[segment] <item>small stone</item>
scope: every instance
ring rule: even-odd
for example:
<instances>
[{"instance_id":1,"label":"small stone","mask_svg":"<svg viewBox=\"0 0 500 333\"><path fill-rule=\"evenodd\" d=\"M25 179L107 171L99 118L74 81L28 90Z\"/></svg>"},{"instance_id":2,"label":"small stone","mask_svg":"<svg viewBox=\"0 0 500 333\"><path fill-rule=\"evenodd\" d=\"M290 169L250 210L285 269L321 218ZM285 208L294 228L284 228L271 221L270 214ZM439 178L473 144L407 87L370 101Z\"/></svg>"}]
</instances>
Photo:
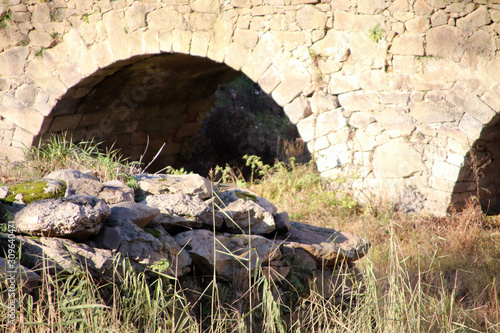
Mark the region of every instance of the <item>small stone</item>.
<instances>
[{"instance_id":1,"label":"small stone","mask_svg":"<svg viewBox=\"0 0 500 333\"><path fill-rule=\"evenodd\" d=\"M116 204L122 202L134 202L134 190L129 187L122 182L118 180L114 180L103 183L103 188L99 194L98 193L98 198L102 199L108 204Z\"/></svg>"}]
</instances>

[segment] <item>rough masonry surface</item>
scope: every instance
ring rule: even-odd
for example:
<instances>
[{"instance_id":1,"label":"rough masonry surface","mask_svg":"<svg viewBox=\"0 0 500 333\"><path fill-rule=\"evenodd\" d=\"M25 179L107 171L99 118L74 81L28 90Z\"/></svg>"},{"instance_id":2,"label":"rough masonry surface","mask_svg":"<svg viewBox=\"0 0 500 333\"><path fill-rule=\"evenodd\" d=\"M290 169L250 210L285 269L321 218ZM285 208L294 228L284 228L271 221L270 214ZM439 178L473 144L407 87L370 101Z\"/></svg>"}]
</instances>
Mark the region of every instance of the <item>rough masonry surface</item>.
<instances>
[{"instance_id":1,"label":"rough masonry surface","mask_svg":"<svg viewBox=\"0 0 500 333\"><path fill-rule=\"evenodd\" d=\"M189 158L190 142L214 101L214 91L219 83L230 81L240 71L256 82L281 105L316 159L319 170L326 178L347 172L351 176L348 185L360 200L395 201L407 210L444 214L450 205L463 206L471 195L477 195L490 211L500 211L498 124L500 105L500 1L402 0L387 1L349 0L177 0L161 1L101 0L35 1L5 0L0 6L2 17L0 39L0 154L14 160L23 158L22 148L36 143L51 132L67 131L76 140L95 138L122 148L125 154L135 159L142 155L149 135L149 159L165 143L159 162L163 165L181 163ZM474 170L482 170L479 180Z\"/></svg>"}]
</instances>

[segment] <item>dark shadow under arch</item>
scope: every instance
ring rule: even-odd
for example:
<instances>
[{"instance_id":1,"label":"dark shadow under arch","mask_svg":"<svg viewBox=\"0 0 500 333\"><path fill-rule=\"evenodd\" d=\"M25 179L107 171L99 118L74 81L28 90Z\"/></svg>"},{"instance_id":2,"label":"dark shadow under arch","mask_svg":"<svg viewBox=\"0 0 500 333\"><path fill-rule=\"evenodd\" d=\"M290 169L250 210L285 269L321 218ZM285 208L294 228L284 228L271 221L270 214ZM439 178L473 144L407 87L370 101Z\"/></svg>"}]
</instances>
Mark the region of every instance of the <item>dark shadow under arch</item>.
<instances>
[{"instance_id":1,"label":"dark shadow under arch","mask_svg":"<svg viewBox=\"0 0 500 333\"><path fill-rule=\"evenodd\" d=\"M496 115L492 120L481 132L480 136L474 143L471 149L468 153L465 159L464 165L460 171L459 178L455 185L452 197L452 204L458 208L462 208L470 198L477 198L479 201L483 210L489 214L496 215L500 213L500 115Z\"/></svg>"},{"instance_id":2,"label":"dark shadow under arch","mask_svg":"<svg viewBox=\"0 0 500 333\"><path fill-rule=\"evenodd\" d=\"M146 163L152 160L163 145L163 149L148 171L154 171L169 165L176 168L189 166L194 139L202 126L203 120L216 101L215 93L220 84L230 82L241 76L241 72L236 71L222 63L218 63L206 58L182 54L162 54L134 56L127 60L119 61L97 71L74 86L59 100L44 122L42 139L54 133L64 132L75 141L89 140L93 139L102 143L102 148L119 148L125 157L135 160L141 159ZM227 151L236 151L242 155L246 153L258 154L266 149L258 143L261 138L255 137L257 143L252 151L235 140L230 140ZM273 104L270 109L260 113L268 112L289 122L282 109L267 95L268 105ZM233 125L228 126L237 134L249 123L238 124L238 119L233 119ZM265 94L250 80L253 89L252 93ZM227 160L214 160L215 164L226 164ZM201 170L191 165L195 171L205 173L207 169ZM298 136L294 125L288 124L296 131L291 135ZM231 111L229 106L227 111L228 115L235 115ZM210 131L201 131L211 137ZM222 121L221 115L219 107L219 121ZM218 139L210 138L212 143ZM256 107L262 107L258 102ZM212 155L208 158L218 158Z\"/></svg>"}]
</instances>

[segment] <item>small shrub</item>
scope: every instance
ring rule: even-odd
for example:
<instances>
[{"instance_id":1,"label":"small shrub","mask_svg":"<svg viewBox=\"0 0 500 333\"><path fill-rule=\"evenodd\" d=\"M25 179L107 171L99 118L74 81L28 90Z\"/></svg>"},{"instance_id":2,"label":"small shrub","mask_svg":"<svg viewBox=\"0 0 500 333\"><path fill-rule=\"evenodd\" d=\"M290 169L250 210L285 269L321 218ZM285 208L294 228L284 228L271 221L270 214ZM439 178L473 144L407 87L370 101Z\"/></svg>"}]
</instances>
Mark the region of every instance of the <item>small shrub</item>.
<instances>
[{"instance_id":1,"label":"small shrub","mask_svg":"<svg viewBox=\"0 0 500 333\"><path fill-rule=\"evenodd\" d=\"M369 36L371 40L377 43L384 37L385 31L384 29L380 28L380 24L378 22L374 27L374 28L369 30Z\"/></svg>"}]
</instances>

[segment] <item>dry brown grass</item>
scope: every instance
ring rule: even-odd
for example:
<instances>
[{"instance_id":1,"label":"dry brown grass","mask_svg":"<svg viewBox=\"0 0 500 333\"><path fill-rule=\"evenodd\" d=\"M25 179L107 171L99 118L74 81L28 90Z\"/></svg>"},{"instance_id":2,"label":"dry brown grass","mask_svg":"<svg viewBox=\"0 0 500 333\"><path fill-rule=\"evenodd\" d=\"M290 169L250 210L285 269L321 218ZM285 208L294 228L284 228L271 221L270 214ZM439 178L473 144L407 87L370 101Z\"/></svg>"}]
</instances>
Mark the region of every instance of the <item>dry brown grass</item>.
<instances>
[{"instance_id":1,"label":"dry brown grass","mask_svg":"<svg viewBox=\"0 0 500 333\"><path fill-rule=\"evenodd\" d=\"M454 320L466 322L480 331L500 332L500 225L498 217L488 217L477 202L472 199L462 211L453 211L446 217L439 218L430 216L408 215L393 210L391 205L368 209L355 204L349 197L329 192L325 183L315 176L312 166L302 165L289 169L274 169L258 184L251 186L252 190L274 202L281 210L285 210L296 220L316 225L331 227L366 238L371 242L370 259L375 277L378 281L378 287L385 291L390 275L389 268L392 264L391 246L397 244L402 266L406 271L408 284L421 289L425 297L441 300L452 299L454 312L448 316ZM428 330L433 331L436 324L440 319L429 319Z\"/></svg>"}]
</instances>

